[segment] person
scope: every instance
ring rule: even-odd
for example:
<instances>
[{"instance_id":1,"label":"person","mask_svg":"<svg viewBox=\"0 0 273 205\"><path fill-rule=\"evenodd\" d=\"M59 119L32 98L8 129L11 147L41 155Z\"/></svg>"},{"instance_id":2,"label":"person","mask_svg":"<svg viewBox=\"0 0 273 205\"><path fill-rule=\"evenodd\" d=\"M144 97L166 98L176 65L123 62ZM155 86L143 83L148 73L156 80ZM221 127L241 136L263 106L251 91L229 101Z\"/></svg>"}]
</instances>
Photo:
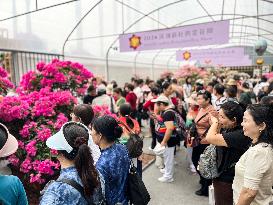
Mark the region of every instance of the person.
<instances>
[{"instance_id":1,"label":"person","mask_svg":"<svg viewBox=\"0 0 273 205\"><path fill-rule=\"evenodd\" d=\"M227 101L231 101L238 102L237 97L237 90L234 86L230 86L226 88L225 91L225 96L227 99Z\"/></svg>"},{"instance_id":2,"label":"person","mask_svg":"<svg viewBox=\"0 0 273 205\"><path fill-rule=\"evenodd\" d=\"M214 108L211 103L211 93L205 90L200 90L197 94L197 102L200 108L198 113L194 121L195 122L197 131L198 137L201 141L202 142L196 145L198 146L193 147L192 160L195 167L197 170L198 163L200 156L208 145L207 144L204 139L209 128L211 123L210 120L210 115L213 116L217 117L218 115L217 111ZM204 178L200 175L200 180L201 188L195 192L196 195L203 196L208 196L208 188L212 181Z\"/></svg>"},{"instance_id":3,"label":"person","mask_svg":"<svg viewBox=\"0 0 273 205\"><path fill-rule=\"evenodd\" d=\"M97 97L96 93L96 89L95 89L94 85L90 85L87 90L87 95L84 96L83 101L84 104L92 104L93 100Z\"/></svg>"},{"instance_id":4,"label":"person","mask_svg":"<svg viewBox=\"0 0 273 205\"><path fill-rule=\"evenodd\" d=\"M158 109L158 113L159 115L156 119L156 131L158 139L158 141L162 147L166 147L163 155L165 168L164 169L160 169L160 172L163 173L163 176L157 179L161 182L165 182L169 183L174 181L173 175L174 173L174 155L175 147L178 143L178 139L176 135L176 117L174 112L171 108L169 99L165 96L162 95L155 99L151 101L156 103Z\"/></svg>"},{"instance_id":5,"label":"person","mask_svg":"<svg viewBox=\"0 0 273 205\"><path fill-rule=\"evenodd\" d=\"M245 82L242 85L242 92L239 99L239 102L245 106L249 105L250 104L255 104L256 102L256 96L253 91L250 90L249 83Z\"/></svg>"},{"instance_id":6,"label":"person","mask_svg":"<svg viewBox=\"0 0 273 205\"><path fill-rule=\"evenodd\" d=\"M271 105L269 104L273 105L273 96L265 96L261 99L260 104L269 105Z\"/></svg>"},{"instance_id":7,"label":"person","mask_svg":"<svg viewBox=\"0 0 273 205\"><path fill-rule=\"evenodd\" d=\"M219 119L211 116L212 124L205 138L207 142L211 144L216 145L217 155L219 162L217 163L219 176L213 180L215 203L215 205L219 205L223 204L228 205L233 205L233 200L232 183L234 178L235 172L235 165L239 160L240 158L248 148L250 144L250 141L248 137L244 136L241 124L243 120L244 109L237 102L228 101L222 105L219 114ZM218 131L221 129L221 132Z\"/></svg>"},{"instance_id":8,"label":"person","mask_svg":"<svg viewBox=\"0 0 273 205\"><path fill-rule=\"evenodd\" d=\"M165 82L163 82L161 87L162 89L162 94L160 95L167 97L169 100L169 107L170 105L173 109L175 106L173 103L172 99L172 95L174 92L172 85L173 84L171 84L167 81Z\"/></svg>"},{"instance_id":9,"label":"person","mask_svg":"<svg viewBox=\"0 0 273 205\"><path fill-rule=\"evenodd\" d=\"M28 203L26 194L22 183L18 177L10 175L11 176L0 174L0 204L7 205L27 205ZM18 142L14 136L10 134L6 126L0 123L0 159L1 161L7 157L13 154L17 151L18 147Z\"/></svg>"},{"instance_id":10,"label":"person","mask_svg":"<svg viewBox=\"0 0 273 205\"><path fill-rule=\"evenodd\" d=\"M92 122L94 117L94 113L92 108L90 105L84 104L80 104L75 106L72 113L71 112L71 117L72 121L76 122L80 122L84 124L86 127L90 129L91 127L91 122ZM101 154L99 147L95 144L94 143L92 138L90 134L90 136L88 142L88 144L91 150L92 155L94 162L95 165Z\"/></svg>"},{"instance_id":11,"label":"person","mask_svg":"<svg viewBox=\"0 0 273 205\"><path fill-rule=\"evenodd\" d=\"M190 97L191 95L192 90L191 79L192 78L188 77L185 79L185 83L183 85L183 91L184 99L186 99Z\"/></svg>"},{"instance_id":12,"label":"person","mask_svg":"<svg viewBox=\"0 0 273 205\"><path fill-rule=\"evenodd\" d=\"M189 106L189 109L186 118L186 127L188 131L190 127L191 127L198 113L199 107L196 101L196 97L197 97L196 93L194 93L186 100ZM194 165L192 161L192 152L193 148L189 145L187 144L187 140L185 140L185 142L187 149L187 158L189 165L190 170L194 175L196 172L196 170Z\"/></svg>"},{"instance_id":13,"label":"person","mask_svg":"<svg viewBox=\"0 0 273 205\"><path fill-rule=\"evenodd\" d=\"M233 188L234 204L237 205L261 205L270 204L273 200L273 194L272 190L273 182L273 122L272 118L273 114L273 109L272 105L263 105L255 104L253 105L249 105L244 114L242 125L245 136L249 137L252 141L252 145L242 156L235 167L235 175L232 187Z\"/></svg>"},{"instance_id":14,"label":"person","mask_svg":"<svg viewBox=\"0 0 273 205\"><path fill-rule=\"evenodd\" d=\"M110 95L109 97L106 93L106 86L102 84L100 85L99 85L97 89L98 95L99 96L95 98L92 103L92 106L107 106L109 110L113 113L116 113L117 111L114 101L114 100Z\"/></svg>"},{"instance_id":15,"label":"person","mask_svg":"<svg viewBox=\"0 0 273 205\"><path fill-rule=\"evenodd\" d=\"M122 105L121 104L119 115L120 113L119 119L118 117L119 125L122 127L123 131L120 141L122 144L126 145L128 140L130 137L130 133L134 133L138 135L140 134L141 130L140 126L137 120L134 119L130 116L131 110L130 104L126 103ZM140 156L138 159L133 159L133 162L137 168L137 171L140 176L142 176L142 161Z\"/></svg>"},{"instance_id":16,"label":"person","mask_svg":"<svg viewBox=\"0 0 273 205\"><path fill-rule=\"evenodd\" d=\"M102 175L104 179L105 183L105 193L106 203L109 205L115 205L118 203L124 204L122 205L128 204L128 198L126 194L127 183L127 179L129 170L130 161L127 148L121 144L116 144L115 141L120 138L123 131L116 120L112 117L106 115L95 119L92 126L92 135L94 143L100 147L101 151L101 155L96 165L97 169Z\"/></svg>"},{"instance_id":17,"label":"person","mask_svg":"<svg viewBox=\"0 0 273 205\"><path fill-rule=\"evenodd\" d=\"M50 149L58 150L57 160L58 159L61 165L61 170L60 175L57 180L53 182L45 189L40 202L40 205L45 205L52 204L56 205L77 204L89 204L88 201L93 201L94 204L99 204L102 199L102 192L99 174L95 168L94 163L89 146L88 147L89 132L88 128L83 124L75 122L66 122L56 134L47 139L46 144ZM65 181L65 179L77 184L83 188L83 194Z\"/></svg>"},{"instance_id":18,"label":"person","mask_svg":"<svg viewBox=\"0 0 273 205\"><path fill-rule=\"evenodd\" d=\"M227 101L226 97L224 97L224 95L225 87L221 84L219 83L215 85L213 89L213 93L216 97L216 99L213 104L213 105L217 112L218 111L219 111L221 107L221 105Z\"/></svg>"},{"instance_id":19,"label":"person","mask_svg":"<svg viewBox=\"0 0 273 205\"><path fill-rule=\"evenodd\" d=\"M122 96L122 92L121 88L115 88L113 92L113 95L116 102L116 106L119 111L120 106L125 103L126 103L126 99L123 97Z\"/></svg>"},{"instance_id":20,"label":"person","mask_svg":"<svg viewBox=\"0 0 273 205\"><path fill-rule=\"evenodd\" d=\"M127 102L131 105L132 113L132 117L135 118L136 118L137 110L137 97L135 93L133 92L134 88L134 86L132 84L128 84L125 88L125 89L127 93L126 98L126 102Z\"/></svg>"},{"instance_id":21,"label":"person","mask_svg":"<svg viewBox=\"0 0 273 205\"><path fill-rule=\"evenodd\" d=\"M146 102L145 102L143 106L143 110L150 113L150 114L154 112L154 102L152 102L152 100L157 98L159 93L159 91L158 87L155 87L151 88L151 99L150 99ZM156 145L156 137L155 126L154 119L150 117L150 129L152 137L151 147L150 145L149 150L153 150Z\"/></svg>"}]
</instances>

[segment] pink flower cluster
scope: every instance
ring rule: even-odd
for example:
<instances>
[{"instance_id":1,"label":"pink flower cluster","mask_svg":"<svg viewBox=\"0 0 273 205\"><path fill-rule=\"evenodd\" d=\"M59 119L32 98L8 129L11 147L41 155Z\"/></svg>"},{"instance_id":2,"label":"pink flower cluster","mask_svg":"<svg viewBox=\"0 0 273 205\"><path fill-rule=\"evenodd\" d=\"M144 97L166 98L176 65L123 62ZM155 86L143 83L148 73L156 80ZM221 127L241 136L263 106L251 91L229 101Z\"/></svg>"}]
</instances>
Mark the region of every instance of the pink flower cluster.
<instances>
[{"instance_id":1,"label":"pink flower cluster","mask_svg":"<svg viewBox=\"0 0 273 205\"><path fill-rule=\"evenodd\" d=\"M96 105L94 106L92 106L94 113L95 117L101 117L99 116L109 115L115 118L116 119L117 119L117 115L112 113L111 112L108 107L109 106L104 105L100 106Z\"/></svg>"},{"instance_id":2,"label":"pink flower cluster","mask_svg":"<svg viewBox=\"0 0 273 205\"><path fill-rule=\"evenodd\" d=\"M68 61L59 61L58 59L54 59L51 63L47 64L43 62L38 63L36 67L38 72L32 71L24 75L22 80L20 84L21 89L26 92L30 92L34 90L38 90L42 88L48 87L53 90L59 89L64 90L70 90L77 93L79 95L83 95L87 88L87 84L88 80L94 76L90 71L81 64Z\"/></svg>"},{"instance_id":3,"label":"pink flower cluster","mask_svg":"<svg viewBox=\"0 0 273 205\"><path fill-rule=\"evenodd\" d=\"M4 68L0 67L0 95L6 95L8 91L8 89L10 89L14 88L14 86L12 82L8 79L8 74Z\"/></svg>"},{"instance_id":4,"label":"pink flower cluster","mask_svg":"<svg viewBox=\"0 0 273 205\"><path fill-rule=\"evenodd\" d=\"M185 65L182 67L175 73L175 77L177 78L181 78L190 77L197 78L199 78L197 77L202 78L209 74L208 73L206 70L190 65Z\"/></svg>"},{"instance_id":5,"label":"pink flower cluster","mask_svg":"<svg viewBox=\"0 0 273 205\"><path fill-rule=\"evenodd\" d=\"M0 119L4 120L5 122L9 122L15 119L24 119L28 116L30 112L30 108L29 103L21 99L21 97L14 96L12 97L4 97L3 101L0 104Z\"/></svg>"}]
</instances>

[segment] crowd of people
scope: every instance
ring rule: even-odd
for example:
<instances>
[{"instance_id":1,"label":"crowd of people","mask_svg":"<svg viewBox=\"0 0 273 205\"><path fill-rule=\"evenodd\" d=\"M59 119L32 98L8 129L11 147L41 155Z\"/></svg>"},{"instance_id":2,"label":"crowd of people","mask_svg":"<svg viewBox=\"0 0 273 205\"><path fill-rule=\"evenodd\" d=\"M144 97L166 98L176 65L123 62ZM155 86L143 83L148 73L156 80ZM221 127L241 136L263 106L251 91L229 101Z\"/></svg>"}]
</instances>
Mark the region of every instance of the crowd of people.
<instances>
[{"instance_id":1,"label":"crowd of people","mask_svg":"<svg viewBox=\"0 0 273 205\"><path fill-rule=\"evenodd\" d=\"M177 79L171 78L161 79L156 81L131 78L131 83L126 83L122 89L115 81L108 82L93 78L82 103L75 106L71 117L71 121L63 125L59 132L49 138L45 143L48 147L59 151L58 158L61 165L61 172L59 178L46 186L42 192L40 204L107 204L111 205L122 204L128 204L127 187L127 179L131 161L125 145L130 137L130 133L140 134L143 121L148 119L152 141L149 149L156 154L156 165L162 174L158 181L162 183L172 183L175 179L174 173L175 155L178 148L185 147L188 166L191 173L199 176L200 189L194 193L199 196L209 196L209 186L214 185L215 205L266 205L273 201L273 82L263 77L258 80L245 80L235 76L229 80L222 78L214 78L209 82L205 82L201 79L194 82L189 78L184 79L184 84L180 85ZM17 177L0 175L0 201L4 204L27 204L27 198L22 184ZM217 160L217 177L211 178L204 177L199 170L200 157L209 145L215 145ZM5 125L0 124L0 158L2 159L16 152L18 145L15 138L9 133ZM117 119L107 115L95 119L92 107L96 105L104 105L113 113L117 114ZM142 175L141 156L133 160L137 167L138 175Z\"/></svg>"}]
</instances>

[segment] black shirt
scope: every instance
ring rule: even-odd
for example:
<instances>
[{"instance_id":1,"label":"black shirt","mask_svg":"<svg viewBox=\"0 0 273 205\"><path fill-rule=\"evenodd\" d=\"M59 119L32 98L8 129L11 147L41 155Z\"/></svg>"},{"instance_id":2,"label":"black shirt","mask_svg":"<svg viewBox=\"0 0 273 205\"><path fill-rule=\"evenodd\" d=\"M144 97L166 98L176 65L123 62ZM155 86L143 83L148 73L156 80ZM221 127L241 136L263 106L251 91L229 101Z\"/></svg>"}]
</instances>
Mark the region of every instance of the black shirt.
<instances>
[{"instance_id":1,"label":"black shirt","mask_svg":"<svg viewBox=\"0 0 273 205\"><path fill-rule=\"evenodd\" d=\"M163 122L159 124L161 124L160 129L164 130L166 128L164 123L169 121L173 121L175 124L176 118L174 111L168 110L166 110L166 111L162 113L161 118L162 116ZM170 138L167 143L168 147L173 147L177 145L178 141L178 140L176 136L176 132L175 134L176 131L174 130ZM162 137L163 136L158 136L158 141L161 143L163 140L164 136ZM164 134L165 136L165 131Z\"/></svg>"},{"instance_id":2,"label":"black shirt","mask_svg":"<svg viewBox=\"0 0 273 205\"><path fill-rule=\"evenodd\" d=\"M228 147L225 147L217 146L217 157L219 161L218 170L220 172L222 172L218 178L215 180L224 181L222 182L232 183L235 175L235 165L239 160L241 156L245 153L249 147L251 142L250 138L244 136L243 132L242 127L237 127L232 129L226 130L222 132L223 137Z\"/></svg>"},{"instance_id":3,"label":"black shirt","mask_svg":"<svg viewBox=\"0 0 273 205\"><path fill-rule=\"evenodd\" d=\"M83 103L86 104L92 104L92 102L94 99L95 98L98 96L85 95L83 99Z\"/></svg>"}]
</instances>

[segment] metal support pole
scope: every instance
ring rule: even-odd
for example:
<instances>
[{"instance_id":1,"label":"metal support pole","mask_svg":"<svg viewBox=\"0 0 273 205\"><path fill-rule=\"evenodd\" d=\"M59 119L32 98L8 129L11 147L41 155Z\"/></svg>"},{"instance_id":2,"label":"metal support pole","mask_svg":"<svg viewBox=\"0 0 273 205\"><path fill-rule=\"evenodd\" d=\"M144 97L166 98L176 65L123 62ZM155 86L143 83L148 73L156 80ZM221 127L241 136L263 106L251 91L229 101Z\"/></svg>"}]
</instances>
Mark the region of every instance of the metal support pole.
<instances>
[{"instance_id":1,"label":"metal support pole","mask_svg":"<svg viewBox=\"0 0 273 205\"><path fill-rule=\"evenodd\" d=\"M140 54L140 50L139 52L137 52L134 58L134 64L133 75L136 75L136 71L137 63L136 61L139 54Z\"/></svg>"},{"instance_id":2,"label":"metal support pole","mask_svg":"<svg viewBox=\"0 0 273 205\"><path fill-rule=\"evenodd\" d=\"M159 50L153 58L152 61L151 74L152 79L154 79L154 66L155 60L162 50Z\"/></svg>"}]
</instances>

